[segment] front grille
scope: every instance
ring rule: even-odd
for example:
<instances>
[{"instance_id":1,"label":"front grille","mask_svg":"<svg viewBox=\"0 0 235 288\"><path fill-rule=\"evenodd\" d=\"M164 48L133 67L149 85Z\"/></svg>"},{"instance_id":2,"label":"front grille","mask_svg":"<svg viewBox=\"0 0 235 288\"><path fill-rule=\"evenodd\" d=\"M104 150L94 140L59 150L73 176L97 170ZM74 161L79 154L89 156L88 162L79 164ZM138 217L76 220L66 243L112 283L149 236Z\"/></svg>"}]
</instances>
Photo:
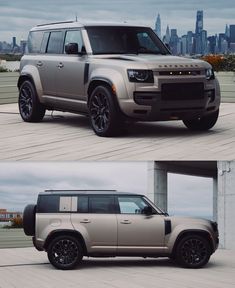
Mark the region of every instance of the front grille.
<instances>
[{"instance_id":1,"label":"front grille","mask_svg":"<svg viewBox=\"0 0 235 288\"><path fill-rule=\"evenodd\" d=\"M168 101L181 100L192 100L203 99L204 97L204 84L202 83L172 83L168 84L162 84L162 100Z\"/></svg>"},{"instance_id":2,"label":"front grille","mask_svg":"<svg viewBox=\"0 0 235 288\"><path fill-rule=\"evenodd\" d=\"M189 76L194 76L201 75L201 72L199 71L160 71L159 74L161 76L183 76L181 75L186 76L184 75Z\"/></svg>"}]
</instances>

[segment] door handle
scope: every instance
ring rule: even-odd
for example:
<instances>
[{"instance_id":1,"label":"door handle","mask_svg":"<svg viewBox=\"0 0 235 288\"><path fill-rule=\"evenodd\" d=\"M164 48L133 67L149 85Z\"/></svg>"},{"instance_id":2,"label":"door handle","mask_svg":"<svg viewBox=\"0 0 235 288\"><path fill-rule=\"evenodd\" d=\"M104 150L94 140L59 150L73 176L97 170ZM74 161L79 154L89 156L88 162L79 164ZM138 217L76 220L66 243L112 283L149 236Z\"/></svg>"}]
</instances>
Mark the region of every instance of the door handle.
<instances>
[{"instance_id":1,"label":"door handle","mask_svg":"<svg viewBox=\"0 0 235 288\"><path fill-rule=\"evenodd\" d=\"M57 67L59 68L63 68L64 67L63 63L59 63Z\"/></svg>"},{"instance_id":2,"label":"door handle","mask_svg":"<svg viewBox=\"0 0 235 288\"><path fill-rule=\"evenodd\" d=\"M79 222L81 223L90 223L92 222L88 219L84 219Z\"/></svg>"},{"instance_id":3,"label":"door handle","mask_svg":"<svg viewBox=\"0 0 235 288\"><path fill-rule=\"evenodd\" d=\"M38 61L36 65L39 67L40 67L44 64L40 61Z\"/></svg>"},{"instance_id":4,"label":"door handle","mask_svg":"<svg viewBox=\"0 0 235 288\"><path fill-rule=\"evenodd\" d=\"M131 224L131 221L129 220L125 220L121 221L121 224Z\"/></svg>"}]
</instances>

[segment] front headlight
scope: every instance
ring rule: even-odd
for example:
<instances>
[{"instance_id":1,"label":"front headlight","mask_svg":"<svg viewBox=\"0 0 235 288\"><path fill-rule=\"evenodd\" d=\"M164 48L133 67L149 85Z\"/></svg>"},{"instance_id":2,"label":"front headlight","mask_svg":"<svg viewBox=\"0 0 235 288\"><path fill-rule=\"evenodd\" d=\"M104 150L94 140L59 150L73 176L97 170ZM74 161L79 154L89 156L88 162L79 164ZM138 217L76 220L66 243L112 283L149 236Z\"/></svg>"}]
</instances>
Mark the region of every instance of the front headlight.
<instances>
[{"instance_id":1,"label":"front headlight","mask_svg":"<svg viewBox=\"0 0 235 288\"><path fill-rule=\"evenodd\" d=\"M212 68L208 69L206 69L206 79L209 80L214 80L215 78L214 72Z\"/></svg>"},{"instance_id":2,"label":"front headlight","mask_svg":"<svg viewBox=\"0 0 235 288\"><path fill-rule=\"evenodd\" d=\"M127 71L128 77L130 82L135 82L150 83L154 83L153 71L151 70L143 70L137 69L139 70L128 69Z\"/></svg>"}]
</instances>

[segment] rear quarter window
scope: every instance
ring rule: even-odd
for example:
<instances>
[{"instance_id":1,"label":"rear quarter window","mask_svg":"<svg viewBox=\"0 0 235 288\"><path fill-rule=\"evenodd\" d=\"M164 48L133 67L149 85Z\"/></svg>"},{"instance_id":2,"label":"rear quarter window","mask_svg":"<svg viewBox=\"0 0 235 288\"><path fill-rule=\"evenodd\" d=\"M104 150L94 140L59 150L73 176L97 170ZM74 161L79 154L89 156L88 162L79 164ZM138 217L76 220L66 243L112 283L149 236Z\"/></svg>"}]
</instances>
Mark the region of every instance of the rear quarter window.
<instances>
[{"instance_id":1,"label":"rear quarter window","mask_svg":"<svg viewBox=\"0 0 235 288\"><path fill-rule=\"evenodd\" d=\"M37 206L37 213L58 213L59 211L59 195L45 195L43 196L39 196Z\"/></svg>"}]
</instances>

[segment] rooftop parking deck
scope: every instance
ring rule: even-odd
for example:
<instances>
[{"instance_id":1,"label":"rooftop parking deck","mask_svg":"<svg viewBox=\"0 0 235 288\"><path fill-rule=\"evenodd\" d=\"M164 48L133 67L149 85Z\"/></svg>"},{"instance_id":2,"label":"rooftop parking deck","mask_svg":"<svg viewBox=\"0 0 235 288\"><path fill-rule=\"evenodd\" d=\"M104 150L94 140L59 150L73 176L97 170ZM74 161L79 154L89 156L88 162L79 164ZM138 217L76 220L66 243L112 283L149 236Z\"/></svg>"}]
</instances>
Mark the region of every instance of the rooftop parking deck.
<instances>
[{"instance_id":1,"label":"rooftop parking deck","mask_svg":"<svg viewBox=\"0 0 235 288\"><path fill-rule=\"evenodd\" d=\"M28 288L68 287L101 288L124 288L122 287L135 288L145 287L152 288L160 287L175 288L231 288L235 286L235 251L219 250L213 254L209 263L205 268L199 269L184 269L179 267L173 262L167 258L150 259L136 258L104 258L100 259L90 258L84 258L83 265L74 270L66 271L56 270L49 264L46 253L37 251L33 248L19 248L15 249L0 249L0 287L9 288Z\"/></svg>"},{"instance_id":2,"label":"rooftop parking deck","mask_svg":"<svg viewBox=\"0 0 235 288\"><path fill-rule=\"evenodd\" d=\"M48 111L42 123L27 123L23 122L18 112L17 104L10 104L0 105L0 133L1 137L0 146L0 160L62 160L66 161L73 160L151 160L155 159L162 160L231 160L235 159L235 103L222 103L220 116L216 125L211 131L205 132L191 132L185 127L181 121L159 122L141 122L127 125L121 136L113 138L102 138L95 135L90 127L88 118L83 116L68 113L56 112L52 115Z\"/></svg>"}]
</instances>

